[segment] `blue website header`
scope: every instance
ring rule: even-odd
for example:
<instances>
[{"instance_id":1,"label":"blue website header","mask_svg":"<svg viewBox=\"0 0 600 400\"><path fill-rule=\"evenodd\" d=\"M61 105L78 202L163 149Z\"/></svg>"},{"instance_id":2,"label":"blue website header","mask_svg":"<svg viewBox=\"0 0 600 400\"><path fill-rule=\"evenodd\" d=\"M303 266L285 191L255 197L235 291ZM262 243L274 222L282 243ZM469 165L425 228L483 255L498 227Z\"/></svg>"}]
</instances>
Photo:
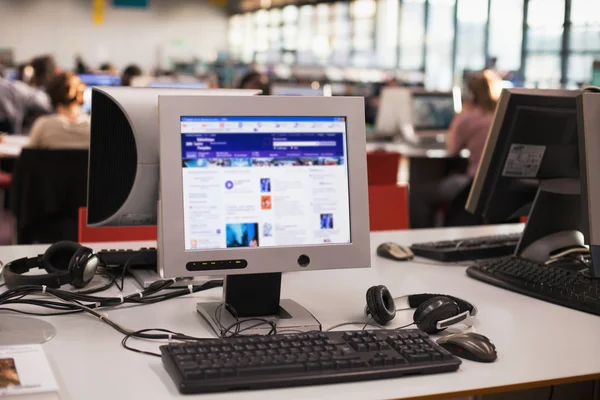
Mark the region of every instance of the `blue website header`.
<instances>
[{"instance_id":1,"label":"blue website header","mask_svg":"<svg viewBox=\"0 0 600 400\"><path fill-rule=\"evenodd\" d=\"M293 116L286 117L286 116L277 117L259 116L240 117L238 116L226 117L216 116L218 117L210 116L180 116L180 122L338 122L345 121L345 117L315 117Z\"/></svg>"},{"instance_id":2,"label":"blue website header","mask_svg":"<svg viewBox=\"0 0 600 400\"><path fill-rule=\"evenodd\" d=\"M205 167L213 165L224 166L315 165L340 165L345 163L344 133L269 133L237 134L233 133L219 134L193 134L182 134L182 158L185 167Z\"/></svg>"}]
</instances>

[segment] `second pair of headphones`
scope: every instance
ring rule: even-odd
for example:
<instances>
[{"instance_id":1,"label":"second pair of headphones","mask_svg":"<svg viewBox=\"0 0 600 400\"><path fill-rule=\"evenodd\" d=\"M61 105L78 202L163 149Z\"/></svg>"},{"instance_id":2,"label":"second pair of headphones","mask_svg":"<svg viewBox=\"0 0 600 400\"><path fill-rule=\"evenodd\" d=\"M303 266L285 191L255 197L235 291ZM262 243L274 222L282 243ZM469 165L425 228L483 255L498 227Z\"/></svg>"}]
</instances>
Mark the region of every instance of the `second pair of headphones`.
<instances>
[{"instance_id":1,"label":"second pair of headphones","mask_svg":"<svg viewBox=\"0 0 600 400\"><path fill-rule=\"evenodd\" d=\"M70 241L60 241L53 244L42 254L35 257L18 259L6 264L2 272L6 286L10 289L27 285L35 285L46 286L50 288L58 288L63 285L70 284L76 288L83 288L92 280L100 263L99 259L92 249ZM23 275L35 268L45 269L46 274L30 275Z\"/></svg>"},{"instance_id":2,"label":"second pair of headphones","mask_svg":"<svg viewBox=\"0 0 600 400\"><path fill-rule=\"evenodd\" d=\"M409 308L414 309L413 320L415 325L423 331L429 334L434 334L439 332L454 324L462 323L467 325L472 326L472 321L477 313L476 307L472 304L466 301L452 296L439 294L413 294L415 295L402 296L408 299ZM396 314L396 306L395 301L389 290L383 285L368 288L366 295L366 306L365 311L378 325L385 325L395 318Z\"/></svg>"}]
</instances>

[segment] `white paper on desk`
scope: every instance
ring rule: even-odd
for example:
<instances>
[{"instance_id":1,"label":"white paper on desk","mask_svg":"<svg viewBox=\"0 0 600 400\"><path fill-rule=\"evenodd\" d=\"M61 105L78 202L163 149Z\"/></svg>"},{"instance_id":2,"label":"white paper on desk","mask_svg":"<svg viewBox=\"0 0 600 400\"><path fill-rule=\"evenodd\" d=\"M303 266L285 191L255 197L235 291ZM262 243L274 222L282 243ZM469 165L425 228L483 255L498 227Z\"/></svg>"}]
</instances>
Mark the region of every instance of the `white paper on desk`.
<instances>
[{"instance_id":1,"label":"white paper on desk","mask_svg":"<svg viewBox=\"0 0 600 400\"><path fill-rule=\"evenodd\" d=\"M0 397L6 396L19 395L30 395L53 392L58 392L58 387L50 366L41 345L0 346Z\"/></svg>"}]
</instances>

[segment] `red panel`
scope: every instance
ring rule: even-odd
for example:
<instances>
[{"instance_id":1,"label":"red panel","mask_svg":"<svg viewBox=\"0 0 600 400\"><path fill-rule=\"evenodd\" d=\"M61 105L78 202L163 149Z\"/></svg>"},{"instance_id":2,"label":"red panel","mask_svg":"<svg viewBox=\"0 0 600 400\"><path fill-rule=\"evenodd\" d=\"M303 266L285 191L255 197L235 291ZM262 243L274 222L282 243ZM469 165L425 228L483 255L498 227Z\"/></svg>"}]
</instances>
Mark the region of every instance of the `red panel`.
<instances>
[{"instance_id":1,"label":"red panel","mask_svg":"<svg viewBox=\"0 0 600 400\"><path fill-rule=\"evenodd\" d=\"M117 227L87 227L87 208L81 207L78 214L78 242L83 243L108 242L131 241L148 241L157 239L157 226L143 226L135 227L131 226Z\"/></svg>"}]
</instances>

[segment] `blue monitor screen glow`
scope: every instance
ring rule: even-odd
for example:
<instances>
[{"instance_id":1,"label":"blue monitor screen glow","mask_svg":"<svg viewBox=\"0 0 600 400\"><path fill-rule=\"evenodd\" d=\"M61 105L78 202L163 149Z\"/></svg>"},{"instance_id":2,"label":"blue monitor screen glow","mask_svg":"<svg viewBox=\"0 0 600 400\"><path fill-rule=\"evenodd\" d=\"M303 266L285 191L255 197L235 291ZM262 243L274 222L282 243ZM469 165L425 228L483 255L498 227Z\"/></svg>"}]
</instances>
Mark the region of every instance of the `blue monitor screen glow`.
<instances>
[{"instance_id":1,"label":"blue monitor screen glow","mask_svg":"<svg viewBox=\"0 0 600 400\"><path fill-rule=\"evenodd\" d=\"M157 88L195 88L202 89L207 87L206 82L153 82L149 84L148 83L148 87Z\"/></svg>"},{"instance_id":2,"label":"blue monitor screen glow","mask_svg":"<svg viewBox=\"0 0 600 400\"><path fill-rule=\"evenodd\" d=\"M347 165L346 120L341 117L204 117L185 116L181 118L182 169L184 208L184 228L186 251L240 247L268 247L310 245L329 243L350 243L349 186Z\"/></svg>"},{"instance_id":3,"label":"blue monitor screen glow","mask_svg":"<svg viewBox=\"0 0 600 400\"><path fill-rule=\"evenodd\" d=\"M78 74L79 77L83 83L87 86L118 86L121 84L121 80L119 76L112 75L106 74Z\"/></svg>"}]
</instances>

